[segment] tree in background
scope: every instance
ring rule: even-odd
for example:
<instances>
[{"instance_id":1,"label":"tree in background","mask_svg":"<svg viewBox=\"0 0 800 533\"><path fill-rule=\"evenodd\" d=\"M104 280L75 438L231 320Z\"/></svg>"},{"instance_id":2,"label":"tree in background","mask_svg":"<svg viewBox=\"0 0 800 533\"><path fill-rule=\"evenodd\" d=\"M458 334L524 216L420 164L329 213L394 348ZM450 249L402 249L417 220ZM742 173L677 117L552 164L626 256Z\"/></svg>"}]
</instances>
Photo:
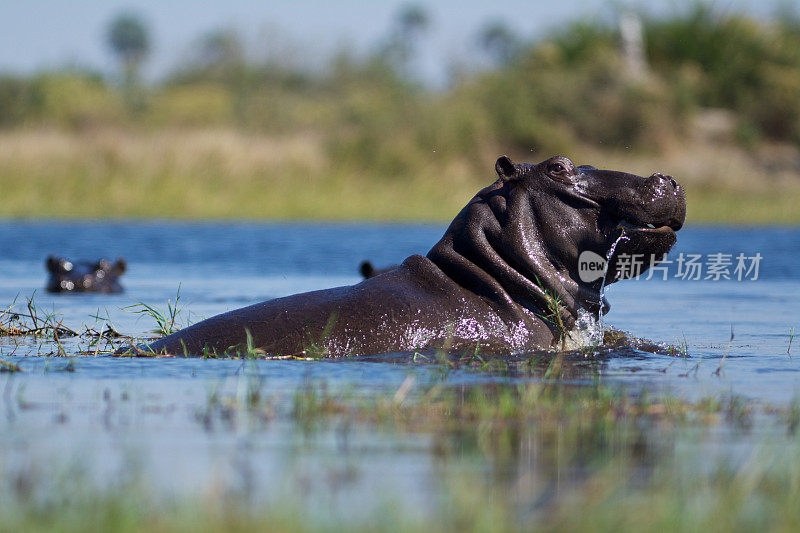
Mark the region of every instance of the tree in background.
<instances>
[{"instance_id":1,"label":"tree in background","mask_svg":"<svg viewBox=\"0 0 800 533\"><path fill-rule=\"evenodd\" d=\"M143 103L138 88L140 84L139 71L150 50L150 42L149 31L141 18L134 14L125 13L116 17L110 24L107 36L107 42L112 51L118 58L122 66L123 76L123 82L129 107L133 110L139 109Z\"/></svg>"},{"instance_id":2,"label":"tree in background","mask_svg":"<svg viewBox=\"0 0 800 533\"><path fill-rule=\"evenodd\" d=\"M511 62L515 57L519 51L521 45L520 40L516 34L502 21L496 21L488 24L483 27L478 34L477 39L479 47L487 54L495 65L505 65Z\"/></svg>"},{"instance_id":3,"label":"tree in background","mask_svg":"<svg viewBox=\"0 0 800 533\"><path fill-rule=\"evenodd\" d=\"M199 43L197 61L201 67L217 73L227 73L233 69L240 68L245 62L244 48L239 36L235 31L227 29L219 29L206 34Z\"/></svg>"},{"instance_id":4,"label":"tree in background","mask_svg":"<svg viewBox=\"0 0 800 533\"><path fill-rule=\"evenodd\" d=\"M412 60L416 54L418 42L430 27L432 21L427 11L421 5L405 5L398 13L394 21L394 27L387 43L384 47L381 55L399 71L406 75L410 74Z\"/></svg>"}]
</instances>

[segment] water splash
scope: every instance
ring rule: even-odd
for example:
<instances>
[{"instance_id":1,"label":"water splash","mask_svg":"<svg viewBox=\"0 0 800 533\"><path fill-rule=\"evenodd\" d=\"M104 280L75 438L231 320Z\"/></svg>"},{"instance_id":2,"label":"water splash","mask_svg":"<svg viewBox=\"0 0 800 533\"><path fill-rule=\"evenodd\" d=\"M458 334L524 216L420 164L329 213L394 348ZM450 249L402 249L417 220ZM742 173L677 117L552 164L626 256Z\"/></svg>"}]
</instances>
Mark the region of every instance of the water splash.
<instances>
[{"instance_id":1,"label":"water splash","mask_svg":"<svg viewBox=\"0 0 800 533\"><path fill-rule=\"evenodd\" d=\"M596 314L582 308L578 308L578 315L574 327L565 334L563 347L567 350L576 350L598 346L603 343L605 330L604 317L602 311L602 307L606 289L607 289L606 280L607 271L617 247L624 240L630 240L623 232L611 245L606 255L606 265L599 292L601 311Z\"/></svg>"},{"instance_id":2,"label":"water splash","mask_svg":"<svg viewBox=\"0 0 800 533\"><path fill-rule=\"evenodd\" d=\"M594 314L582 308L578 308L578 316L574 327L567 332L565 336L564 348L567 350L577 350L601 345L603 341L604 331L602 323Z\"/></svg>"},{"instance_id":3,"label":"water splash","mask_svg":"<svg viewBox=\"0 0 800 533\"><path fill-rule=\"evenodd\" d=\"M630 240L623 231L617 239L613 242L606 255L606 265L599 292L600 303L601 309L598 320L601 333L601 341L602 339L602 333L605 329L604 320L604 315L602 311L602 308L607 287L606 281L607 277L607 272L614 254L619 243L625 240Z\"/></svg>"}]
</instances>

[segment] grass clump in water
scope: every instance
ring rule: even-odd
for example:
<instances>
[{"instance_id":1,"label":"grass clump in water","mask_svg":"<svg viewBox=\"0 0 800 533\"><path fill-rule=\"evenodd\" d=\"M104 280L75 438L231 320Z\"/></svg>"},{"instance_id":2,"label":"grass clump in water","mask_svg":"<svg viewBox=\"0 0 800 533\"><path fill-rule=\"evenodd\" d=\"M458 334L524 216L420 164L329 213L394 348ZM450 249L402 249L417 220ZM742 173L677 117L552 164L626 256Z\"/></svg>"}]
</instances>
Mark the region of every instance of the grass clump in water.
<instances>
[{"instance_id":1,"label":"grass clump in water","mask_svg":"<svg viewBox=\"0 0 800 533\"><path fill-rule=\"evenodd\" d=\"M185 327L181 319L181 309L179 305L180 299L180 284L176 293L175 301L168 300L166 311L163 311L151 305L141 302L125 307L124 309L136 314L150 318L156 322L156 328L151 332L161 337L167 336Z\"/></svg>"},{"instance_id":2,"label":"grass clump in water","mask_svg":"<svg viewBox=\"0 0 800 533\"><path fill-rule=\"evenodd\" d=\"M76 331L64 325L58 315L41 310L35 303L35 293L30 297L26 297L25 310L15 310L17 304L16 300L4 310L0 311L0 336L16 337L21 336L44 336L49 335L66 337L79 335Z\"/></svg>"}]
</instances>

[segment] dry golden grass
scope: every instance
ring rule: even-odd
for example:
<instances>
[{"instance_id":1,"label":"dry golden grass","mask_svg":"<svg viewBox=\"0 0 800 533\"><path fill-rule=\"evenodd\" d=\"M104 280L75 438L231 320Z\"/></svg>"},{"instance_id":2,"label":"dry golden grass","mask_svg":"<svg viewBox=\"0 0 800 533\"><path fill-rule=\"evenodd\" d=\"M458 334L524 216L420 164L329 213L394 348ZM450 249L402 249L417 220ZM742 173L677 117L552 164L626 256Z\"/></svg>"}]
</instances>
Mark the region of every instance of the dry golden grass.
<instances>
[{"instance_id":1,"label":"dry golden grass","mask_svg":"<svg viewBox=\"0 0 800 533\"><path fill-rule=\"evenodd\" d=\"M479 187L493 180L493 161L487 160L482 169L451 155L431 156L413 175L389 177L377 175L369 167L359 172L357 163L331 160L323 136L311 133L286 136L255 134L229 129L165 130L147 131L112 129L69 132L54 130L0 132L0 217L114 217L380 220L449 221ZM694 143L661 155L579 149L570 155L577 161L644 174L661 171L676 175L687 188L690 222L749 223L800 223L800 174L791 164L791 157L762 155L726 145Z\"/></svg>"}]
</instances>

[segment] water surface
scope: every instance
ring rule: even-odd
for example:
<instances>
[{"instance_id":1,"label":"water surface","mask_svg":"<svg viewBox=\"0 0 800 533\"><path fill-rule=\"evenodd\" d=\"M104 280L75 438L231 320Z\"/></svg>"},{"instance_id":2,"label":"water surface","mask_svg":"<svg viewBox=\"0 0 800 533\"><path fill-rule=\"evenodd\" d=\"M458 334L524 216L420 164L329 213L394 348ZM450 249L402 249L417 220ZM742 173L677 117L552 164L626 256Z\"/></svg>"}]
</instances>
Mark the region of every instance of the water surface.
<instances>
[{"instance_id":1,"label":"water surface","mask_svg":"<svg viewBox=\"0 0 800 533\"><path fill-rule=\"evenodd\" d=\"M417 386L443 380L440 364L410 364L407 358L331 361L250 361L187 359L123 359L104 356L68 359L36 355L55 351L52 339L0 339L0 357L21 366L23 373L1 375L0 463L16 467L47 464L73 454L93 464L99 478L108 479L135 455L159 484L168 490L193 490L216 479L232 485L271 487L290 472L307 471L321 492L329 493L324 480L312 472L328 469L343 476L355 468L359 481L336 498L377 494L375 487L388 485L422 507L437 481L429 443L424 436L404 438L357 434L343 449L334 433L326 442L309 447L291 424L277 421L266 430L239 419L224 427L203 417L212 396L239 395L255 378L266 393L289 396L304 383L321 383L369 394L391 394L412 374ZM377 267L396 263L413 253L424 253L441 237L445 227L404 225L127 222L6 222L0 223L0 302L7 305L34 295L38 307L58 313L74 329L93 322L92 314L110 320L119 331L136 336L146 334L155 324L124 308L140 301L162 308L179 293L184 319L194 320L274 297L357 282L359 261L370 259ZM607 294L612 307L605 324L654 341L686 346L688 358L627 350L597 358L571 358L568 379L576 383L600 382L656 394L666 392L692 399L712 395L742 395L763 404L788 404L800 392L800 339L790 344L790 332L800 332L800 230L793 228L736 228L690 227L683 229L669 259L676 260L681 253L762 255L758 280L677 280L670 269L668 279L632 280L612 285ZM51 253L75 259L126 258L128 271L121 280L126 292L120 295L52 295L45 293L45 258ZM458 369L447 371L446 382L452 385L539 378ZM68 352L86 348L87 340L65 341Z\"/></svg>"}]
</instances>

